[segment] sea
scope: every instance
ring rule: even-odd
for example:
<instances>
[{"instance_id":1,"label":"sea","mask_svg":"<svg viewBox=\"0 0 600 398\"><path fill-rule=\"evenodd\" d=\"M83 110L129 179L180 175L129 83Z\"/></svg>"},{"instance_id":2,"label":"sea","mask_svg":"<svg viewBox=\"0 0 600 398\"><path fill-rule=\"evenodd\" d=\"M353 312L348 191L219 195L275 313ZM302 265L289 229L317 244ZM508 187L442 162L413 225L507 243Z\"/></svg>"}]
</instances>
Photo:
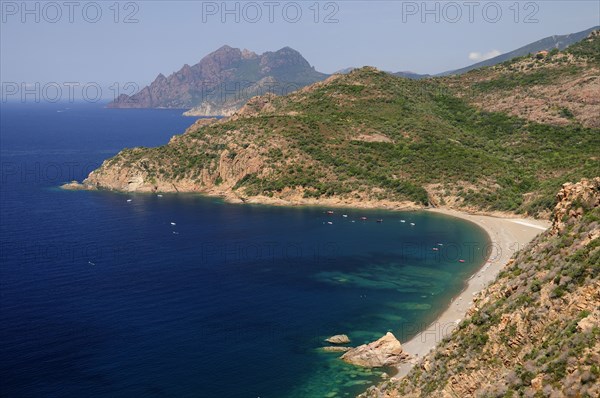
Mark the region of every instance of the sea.
<instances>
[{"instance_id":1,"label":"sea","mask_svg":"<svg viewBox=\"0 0 600 398\"><path fill-rule=\"evenodd\" d=\"M272 398L353 397L395 370L357 368L320 349L331 335L348 334L352 347L372 341L390 331L403 343L436 319L486 259L489 242L484 230L469 222L429 212L415 212L228 204L221 199L193 194L130 194L101 191L64 191L59 185L85 176L123 148L160 146L196 120L182 115L182 110L121 110L90 103L3 103L1 107L0 155L0 397L143 397Z\"/></svg>"}]
</instances>

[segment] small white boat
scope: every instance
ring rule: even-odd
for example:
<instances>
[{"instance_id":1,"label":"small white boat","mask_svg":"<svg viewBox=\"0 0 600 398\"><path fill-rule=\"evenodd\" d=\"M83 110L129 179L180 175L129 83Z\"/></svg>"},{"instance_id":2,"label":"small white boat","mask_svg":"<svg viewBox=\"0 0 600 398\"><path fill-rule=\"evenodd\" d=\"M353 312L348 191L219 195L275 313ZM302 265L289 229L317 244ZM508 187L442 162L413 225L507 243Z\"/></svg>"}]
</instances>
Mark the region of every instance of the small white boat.
<instances>
[{"instance_id":1,"label":"small white boat","mask_svg":"<svg viewBox=\"0 0 600 398\"><path fill-rule=\"evenodd\" d=\"M438 243L438 246L443 246L443 244L442 243Z\"/></svg>"},{"instance_id":2,"label":"small white boat","mask_svg":"<svg viewBox=\"0 0 600 398\"><path fill-rule=\"evenodd\" d=\"M88 261L88 264L93 265L94 265L96 264L90 261Z\"/></svg>"},{"instance_id":3,"label":"small white boat","mask_svg":"<svg viewBox=\"0 0 600 398\"><path fill-rule=\"evenodd\" d=\"M129 203L132 202L132 199L127 199L128 204Z\"/></svg>"},{"instance_id":4,"label":"small white boat","mask_svg":"<svg viewBox=\"0 0 600 398\"><path fill-rule=\"evenodd\" d=\"M349 216L345 214L344 213L343 217L346 218Z\"/></svg>"},{"instance_id":5,"label":"small white boat","mask_svg":"<svg viewBox=\"0 0 600 398\"><path fill-rule=\"evenodd\" d=\"M177 224L174 222L169 223L173 226L174 226Z\"/></svg>"},{"instance_id":6,"label":"small white boat","mask_svg":"<svg viewBox=\"0 0 600 398\"><path fill-rule=\"evenodd\" d=\"M157 197L161 198L164 196L162 194L158 194Z\"/></svg>"},{"instance_id":7,"label":"small white boat","mask_svg":"<svg viewBox=\"0 0 600 398\"><path fill-rule=\"evenodd\" d=\"M405 223L407 221L403 220L400 220L401 223Z\"/></svg>"},{"instance_id":8,"label":"small white boat","mask_svg":"<svg viewBox=\"0 0 600 398\"><path fill-rule=\"evenodd\" d=\"M415 226L415 223L410 223L411 226Z\"/></svg>"},{"instance_id":9,"label":"small white boat","mask_svg":"<svg viewBox=\"0 0 600 398\"><path fill-rule=\"evenodd\" d=\"M178 235L179 233L175 231L174 231L171 233Z\"/></svg>"}]
</instances>

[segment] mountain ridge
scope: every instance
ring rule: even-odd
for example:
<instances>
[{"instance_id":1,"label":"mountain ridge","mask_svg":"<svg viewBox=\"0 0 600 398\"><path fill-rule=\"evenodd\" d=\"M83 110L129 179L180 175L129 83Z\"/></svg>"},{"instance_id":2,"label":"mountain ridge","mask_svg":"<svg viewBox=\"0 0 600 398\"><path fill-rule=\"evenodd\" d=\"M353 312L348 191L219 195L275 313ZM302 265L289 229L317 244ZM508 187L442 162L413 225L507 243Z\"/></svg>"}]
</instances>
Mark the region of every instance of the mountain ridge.
<instances>
[{"instance_id":1,"label":"mountain ridge","mask_svg":"<svg viewBox=\"0 0 600 398\"><path fill-rule=\"evenodd\" d=\"M555 192L566 179L592 178L599 173L600 130L593 125L587 127L580 125L587 115L562 115L559 125L485 110L469 101L470 80L464 86L449 87L443 80L410 80L396 77L367 66L345 75L337 75L284 96L266 95L252 99L230 118L217 121L202 120L163 147L129 149L108 160L84 182L85 187L144 192L199 192L225 196L232 200L287 204L320 203L355 206L404 207L445 206L469 211L508 212L542 216L549 212ZM595 53L600 36L594 36L574 49L577 53L558 53L547 59L534 59L536 73L551 76L560 88L564 69L583 76L597 69L597 61L585 54ZM508 69L509 82L530 79L531 70ZM499 72L491 67L492 77Z\"/></svg>"},{"instance_id":2,"label":"mountain ridge","mask_svg":"<svg viewBox=\"0 0 600 398\"><path fill-rule=\"evenodd\" d=\"M506 53L501 54L495 57L461 68L444 72L434 75L435 76L459 75L483 67L496 65L514 58L524 56L530 54L535 54L541 51L549 51L555 48L559 50L564 50L569 46L582 40L588 36L593 31L600 29L600 26L595 26L579 32L562 35L554 35L543 38Z\"/></svg>"},{"instance_id":3,"label":"mountain ridge","mask_svg":"<svg viewBox=\"0 0 600 398\"><path fill-rule=\"evenodd\" d=\"M324 80L331 75L316 71L299 52L288 46L275 51L268 51L260 55L248 50L224 45L202 58L196 65L184 64L179 70L168 76L159 73L153 82L133 95L122 94L107 106L111 108L165 108L186 109L185 116L230 116L252 97L269 93L284 95L318 81ZM403 71L390 73L396 76L417 80L463 74L482 67L495 65L520 56L554 48L563 49L579 40L598 27L594 27L580 32L564 35L554 35L526 45L518 49L466 67L433 75ZM345 74L357 68L350 67L334 72Z\"/></svg>"},{"instance_id":4,"label":"mountain ridge","mask_svg":"<svg viewBox=\"0 0 600 398\"><path fill-rule=\"evenodd\" d=\"M153 82L132 96L122 94L114 101L108 104L108 108L165 108L188 109L202 105L218 108L229 102L239 103L250 98L244 95L244 90L264 79L270 77L285 89L287 84L290 88L299 88L316 81L322 80L328 76L316 71L300 53L290 47L284 47L276 51L268 51L260 55L248 50L243 50L225 45L203 57L197 64L191 66L187 64L169 76L159 74Z\"/></svg>"}]
</instances>

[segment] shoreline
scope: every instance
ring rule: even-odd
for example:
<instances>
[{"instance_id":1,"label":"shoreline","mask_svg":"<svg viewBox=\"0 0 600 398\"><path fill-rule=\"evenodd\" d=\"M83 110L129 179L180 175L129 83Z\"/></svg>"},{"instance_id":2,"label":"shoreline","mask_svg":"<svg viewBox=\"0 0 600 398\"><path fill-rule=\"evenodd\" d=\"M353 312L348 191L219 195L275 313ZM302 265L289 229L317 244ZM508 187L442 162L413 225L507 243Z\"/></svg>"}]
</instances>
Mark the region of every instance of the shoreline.
<instances>
[{"instance_id":1,"label":"shoreline","mask_svg":"<svg viewBox=\"0 0 600 398\"><path fill-rule=\"evenodd\" d=\"M412 202L399 202L383 200L369 200L365 201L337 198L303 199L295 198L276 198L261 196L242 198L234 194L216 190L207 190L202 192L163 192L167 194L187 194L218 198L229 204L286 207L312 207L395 211L427 211L472 222L484 230L491 244L495 249L477 271L467 280L464 289L448 303L446 308L435 320L409 340L401 343L404 351L412 356L411 360L395 366L398 372L391 377L398 379L403 377L446 336L450 334L465 316L473 303L473 298L492 282L517 251L523 248L537 236L551 226L551 222L547 220L528 218L513 213L460 210L445 208L433 208L418 205ZM97 190L77 182L72 182L61 186L63 190ZM156 194L160 192L129 191L109 189L105 191L126 194Z\"/></svg>"},{"instance_id":2,"label":"shoreline","mask_svg":"<svg viewBox=\"0 0 600 398\"><path fill-rule=\"evenodd\" d=\"M499 273L509 262L515 252L523 248L538 235L550 227L551 223L545 220L538 220L530 218L512 218L466 213L462 211L436 208L424 210L469 221L481 227L486 233L496 251L491 253L486 261L467 281L465 288L455 297L451 301L443 312L430 324L423 330L406 342L402 342L403 350L414 357L408 362L402 363L397 366L398 372L393 378L400 379L408 374L443 338L451 333L465 316L473 304L473 298L495 280Z\"/></svg>"}]
</instances>

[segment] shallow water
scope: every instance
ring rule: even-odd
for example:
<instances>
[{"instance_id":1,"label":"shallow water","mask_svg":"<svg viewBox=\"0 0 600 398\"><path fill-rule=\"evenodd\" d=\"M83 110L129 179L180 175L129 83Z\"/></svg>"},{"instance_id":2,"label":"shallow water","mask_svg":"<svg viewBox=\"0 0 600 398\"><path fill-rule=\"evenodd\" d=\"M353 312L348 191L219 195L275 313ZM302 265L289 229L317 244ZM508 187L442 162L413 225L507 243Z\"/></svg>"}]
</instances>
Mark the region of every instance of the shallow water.
<instances>
[{"instance_id":1,"label":"shallow water","mask_svg":"<svg viewBox=\"0 0 600 398\"><path fill-rule=\"evenodd\" d=\"M390 330L403 342L437 317L464 285L465 280L483 263L487 238L481 229L464 221L425 212L400 213L340 209L330 216L321 208L289 208L227 204L215 199L191 195L130 195L102 192L67 192L56 188L62 181L80 179L122 147L161 145L194 121L170 110L107 110L95 105L11 105L2 107L1 137L2 187L0 193L1 219L0 360L2 396L67 397L175 396L180 397L305 397L352 396L380 377L380 372L354 368L338 360L337 355L318 351L327 336L348 333L354 345L372 341Z\"/></svg>"}]
</instances>

